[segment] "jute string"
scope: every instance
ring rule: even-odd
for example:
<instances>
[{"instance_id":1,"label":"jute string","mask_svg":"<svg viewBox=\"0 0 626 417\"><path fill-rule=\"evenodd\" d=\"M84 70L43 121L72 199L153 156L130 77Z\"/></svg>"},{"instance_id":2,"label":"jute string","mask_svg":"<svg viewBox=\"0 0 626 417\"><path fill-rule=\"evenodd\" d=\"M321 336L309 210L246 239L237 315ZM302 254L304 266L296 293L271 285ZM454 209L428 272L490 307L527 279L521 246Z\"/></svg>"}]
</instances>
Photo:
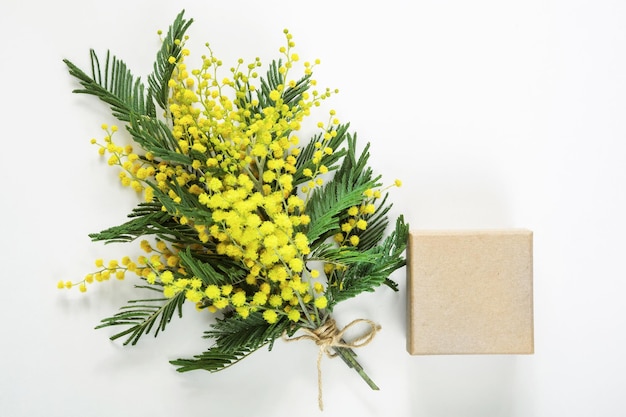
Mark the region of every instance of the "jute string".
<instances>
[{"instance_id":1,"label":"jute string","mask_svg":"<svg viewBox=\"0 0 626 417\"><path fill-rule=\"evenodd\" d=\"M285 341L312 340L319 346L317 361L318 387L318 403L320 410L323 410L322 381L322 375L321 362L324 354L330 358L335 358L338 354L332 351L333 348L357 348L365 346L371 342L376 334L381 328L381 326L368 319L358 319L354 320L340 330L337 327L334 319L329 318L326 322L316 329L310 329L304 328L300 329L306 334L300 336L289 338L285 337ZM352 327L361 323L365 323L371 327L366 333L347 342L343 338L344 334Z\"/></svg>"}]
</instances>

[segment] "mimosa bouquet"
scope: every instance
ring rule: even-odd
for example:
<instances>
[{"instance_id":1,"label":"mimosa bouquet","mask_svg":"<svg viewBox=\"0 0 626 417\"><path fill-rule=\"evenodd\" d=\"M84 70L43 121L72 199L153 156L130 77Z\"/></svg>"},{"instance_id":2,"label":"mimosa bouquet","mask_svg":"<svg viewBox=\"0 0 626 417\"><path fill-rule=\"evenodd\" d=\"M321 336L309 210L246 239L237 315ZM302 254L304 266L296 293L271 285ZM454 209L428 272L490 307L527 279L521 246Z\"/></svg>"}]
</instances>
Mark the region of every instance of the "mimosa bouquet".
<instances>
[{"instance_id":1,"label":"mimosa bouquet","mask_svg":"<svg viewBox=\"0 0 626 417\"><path fill-rule=\"evenodd\" d=\"M333 308L343 301L385 285L397 291L397 285L389 276L404 265L408 226L400 215L391 231L387 231L389 209L386 190L400 181L385 185L368 165L369 145L358 153L356 138L331 110L327 121L318 123L316 133L304 144L299 135L304 119L335 91L317 89L312 73L319 61L300 63L291 34L285 29L286 45L280 48L281 58L271 63L262 76L257 73L262 66L259 57L246 65L241 59L223 76L223 65L209 45L198 68L189 68L186 31L192 22L181 12L161 39L161 47L146 85L132 74L123 61L108 53L104 59L91 50L91 70L88 74L66 59L65 64L82 87L73 92L92 95L106 103L132 140L132 145L121 145L117 138L118 127L103 125L104 139L92 141L111 166L120 167L120 183L140 194L141 200L124 223L90 235L93 241L116 242L140 242L141 256L108 261L96 260L96 269L79 282L61 281L58 287L86 290L91 283L134 273L138 276L137 291L146 293L124 305L116 315L103 319L98 328L117 326L124 328L110 339L125 338L124 344L135 344L144 334L163 332L174 316L182 317L184 302L193 302L198 310L217 314L203 336L212 340L206 351L193 357L170 361L181 372L200 369L214 372L229 367L265 345L271 348L276 339L313 339L320 347L320 355L339 356L374 389L378 389L357 361L353 349L369 342L380 327L373 322L359 318L340 330L333 319ZM366 325L366 333L355 340L344 340L345 328L360 324Z\"/></svg>"}]
</instances>

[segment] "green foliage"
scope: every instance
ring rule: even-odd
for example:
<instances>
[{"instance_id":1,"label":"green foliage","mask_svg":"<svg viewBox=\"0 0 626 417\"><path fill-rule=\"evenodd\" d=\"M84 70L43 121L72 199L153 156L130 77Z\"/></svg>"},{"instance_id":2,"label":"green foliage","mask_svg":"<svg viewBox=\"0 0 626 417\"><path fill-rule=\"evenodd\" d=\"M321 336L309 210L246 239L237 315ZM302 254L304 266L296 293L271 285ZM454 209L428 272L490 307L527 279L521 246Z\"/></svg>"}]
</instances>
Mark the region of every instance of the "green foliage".
<instances>
[{"instance_id":1,"label":"green foliage","mask_svg":"<svg viewBox=\"0 0 626 417\"><path fill-rule=\"evenodd\" d=\"M132 114L130 120L130 122L127 129L134 139L145 151L150 152L156 157L174 164L189 165L192 161L190 157L179 152L178 144L170 129L165 123L158 119L144 115L136 115Z\"/></svg>"},{"instance_id":2,"label":"green foliage","mask_svg":"<svg viewBox=\"0 0 626 417\"><path fill-rule=\"evenodd\" d=\"M389 278L390 274L405 265L405 258L403 254L406 248L409 226L404 221L403 215L397 218L395 229L382 243L363 252L364 256L368 258L368 262L360 262L354 263L344 270L335 270L329 278L329 296L332 305L356 296L364 292L372 292L381 285L385 284L391 288L397 290L397 284Z\"/></svg>"},{"instance_id":3,"label":"green foliage","mask_svg":"<svg viewBox=\"0 0 626 417\"><path fill-rule=\"evenodd\" d=\"M326 146L334 150L330 155L323 153L320 163L328 168L329 172L335 171L338 167L337 163L345 156L347 151L342 147L348 136L349 124L342 124L333 129L337 134L329 140ZM323 142L321 133L313 137L303 148L301 154L296 163L297 170L294 176L293 181L294 185L299 185L309 180L303 173L304 169L315 169L312 159L315 151L317 150L317 146L321 146Z\"/></svg>"},{"instance_id":4,"label":"green foliage","mask_svg":"<svg viewBox=\"0 0 626 417\"><path fill-rule=\"evenodd\" d=\"M178 252L181 260L181 264L195 276L201 279L204 285L224 285L239 281L245 277L245 272L240 267L225 256L213 256L205 254L192 253L188 247L185 251Z\"/></svg>"},{"instance_id":5,"label":"green foliage","mask_svg":"<svg viewBox=\"0 0 626 417\"><path fill-rule=\"evenodd\" d=\"M154 106L146 95L145 88L139 78L135 78L124 62L112 56L107 52L103 68L101 67L100 60L94 50L90 50L92 76L88 75L67 59L63 61L68 67L70 74L78 79L83 88L73 90L74 93L94 95L110 106L113 116L122 121L130 121L131 114L142 114L150 116L155 116Z\"/></svg>"},{"instance_id":6,"label":"green foliage","mask_svg":"<svg viewBox=\"0 0 626 417\"><path fill-rule=\"evenodd\" d=\"M257 95L259 102L258 108L261 109L268 106L271 106L273 101L270 97L270 92L273 90L277 90L281 85L285 85L285 76L279 70L283 61L279 60L277 61L273 61L270 65L265 78L261 78L261 88ZM310 75L306 75L299 80L293 87L287 86L285 92L282 96L283 102L289 106L295 105L302 99L302 94L310 88Z\"/></svg>"},{"instance_id":7,"label":"green foliage","mask_svg":"<svg viewBox=\"0 0 626 417\"><path fill-rule=\"evenodd\" d=\"M339 136L347 138L348 147L343 156L343 162L334 175L324 186L315 190L307 206L311 220L307 235L313 249L339 231L340 221L345 218L347 209L362 202L364 191L380 186L379 181L380 177L372 178L372 170L366 166L369 155L367 147L357 161L355 156L356 150L356 136L343 133Z\"/></svg>"},{"instance_id":8,"label":"green foliage","mask_svg":"<svg viewBox=\"0 0 626 417\"><path fill-rule=\"evenodd\" d=\"M95 328L98 329L113 326L128 326L128 328L112 336L111 341L125 336L129 336L123 344L136 344L143 334L149 334L156 323L157 325L154 332L154 337L158 336L159 331L164 331L167 325L172 319L175 313L182 318L182 306L185 300L185 296L182 292L169 299L163 297L134 300L130 300L126 306L121 307L121 311L113 316L103 319L101 324ZM137 286L137 287L155 291L162 293L162 289L154 286Z\"/></svg>"},{"instance_id":9,"label":"green foliage","mask_svg":"<svg viewBox=\"0 0 626 417\"><path fill-rule=\"evenodd\" d=\"M311 225L306 233L313 249L322 243L329 237L336 233L339 228L340 215L350 207L360 202L364 191L370 188L371 182L363 184L356 188L352 188L344 181L331 181L325 187L318 189L320 191L315 193L309 204L310 209Z\"/></svg>"},{"instance_id":10,"label":"green foliage","mask_svg":"<svg viewBox=\"0 0 626 417\"><path fill-rule=\"evenodd\" d=\"M110 106L113 116L121 121L130 122L133 117L143 115L153 118L157 116L153 100L154 98L162 109L166 109L169 90L167 85L175 65L169 62L169 56L179 57L181 52L180 41L193 20L184 20L182 11L176 18L163 41L154 65L154 71L148 78L149 86L148 90L141 81L133 76L123 61L113 56L108 51L102 67L95 50L90 50L91 68L91 76L88 75L67 59L62 60L68 67L70 74L78 79L83 88L74 90L74 93L88 94L95 96Z\"/></svg>"},{"instance_id":11,"label":"green foliage","mask_svg":"<svg viewBox=\"0 0 626 417\"><path fill-rule=\"evenodd\" d=\"M120 225L111 227L98 233L93 233L88 236L94 241L103 241L106 243L112 243L129 242L141 237L153 235L158 237L163 240L181 243L181 242L192 243L197 242L197 233L194 233L189 227L174 221L168 213L161 210L161 204L153 202L148 203L140 203L128 216L131 220Z\"/></svg>"},{"instance_id":12,"label":"green foliage","mask_svg":"<svg viewBox=\"0 0 626 417\"><path fill-rule=\"evenodd\" d=\"M176 64L169 61L170 57L179 58L182 50L180 43L183 39L188 28L193 23L193 19L188 20L184 19L184 11L181 11L177 16L172 24L163 40L161 48L158 52L155 60L153 72L148 78L148 82L150 87L150 95L154 97L158 104L162 109L166 109L168 100L169 90L167 83L170 79Z\"/></svg>"},{"instance_id":13,"label":"green foliage","mask_svg":"<svg viewBox=\"0 0 626 417\"><path fill-rule=\"evenodd\" d=\"M263 318L261 314L257 312L244 319L237 317L233 317L216 320L210 331L205 332L205 337L214 340L214 344L206 351L196 356L192 359L179 359L170 362L177 367L179 372L184 372L194 370L203 370L214 372L222 370L240 361L258 349L266 345L272 346L273 342L290 328L288 320L281 320L273 324L268 324Z\"/></svg>"},{"instance_id":14,"label":"green foliage","mask_svg":"<svg viewBox=\"0 0 626 417\"><path fill-rule=\"evenodd\" d=\"M156 59L153 72L148 78L148 89L139 78L134 77L123 61L107 52L103 65L100 64L100 59L94 50L90 50L91 68L91 76L85 73L69 60L62 60L67 65L70 74L78 79L83 88L73 90L74 93L93 95L110 106L113 116L119 120L128 123L128 130L135 141L141 145L143 149L165 160L181 164L192 163L189 157L177 152L177 144L172 135L170 128L157 117L154 99L162 110L166 110L169 91L168 83L176 64L170 62L169 57L179 58L181 51L180 41L193 21L184 19L182 11L177 17L164 38Z\"/></svg>"}]
</instances>

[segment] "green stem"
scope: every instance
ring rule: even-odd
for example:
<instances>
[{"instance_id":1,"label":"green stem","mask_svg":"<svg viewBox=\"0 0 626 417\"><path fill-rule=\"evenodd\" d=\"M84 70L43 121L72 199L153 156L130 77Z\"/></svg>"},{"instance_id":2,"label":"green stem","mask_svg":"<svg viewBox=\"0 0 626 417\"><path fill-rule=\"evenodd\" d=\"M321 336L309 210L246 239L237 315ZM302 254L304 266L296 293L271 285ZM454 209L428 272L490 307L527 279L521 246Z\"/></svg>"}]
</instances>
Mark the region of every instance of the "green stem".
<instances>
[{"instance_id":1,"label":"green stem","mask_svg":"<svg viewBox=\"0 0 626 417\"><path fill-rule=\"evenodd\" d=\"M359 363L356 359L356 353L352 349L344 347L335 347L334 350L338 355L349 367L354 369L370 387L373 390L379 390L379 388L367 374L364 369Z\"/></svg>"}]
</instances>

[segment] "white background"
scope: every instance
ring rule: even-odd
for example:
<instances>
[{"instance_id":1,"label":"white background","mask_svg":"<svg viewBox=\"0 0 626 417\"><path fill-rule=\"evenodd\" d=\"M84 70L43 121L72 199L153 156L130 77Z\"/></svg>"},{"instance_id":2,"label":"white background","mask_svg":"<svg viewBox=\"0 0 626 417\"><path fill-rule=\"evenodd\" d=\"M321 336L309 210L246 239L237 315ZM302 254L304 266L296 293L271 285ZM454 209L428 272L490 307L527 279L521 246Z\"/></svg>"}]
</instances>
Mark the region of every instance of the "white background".
<instances>
[{"instance_id":1,"label":"white background","mask_svg":"<svg viewBox=\"0 0 626 417\"><path fill-rule=\"evenodd\" d=\"M3 0L0 8L1 192L1 280L0 416L154 416L183 415L276 416L620 416L626 414L626 322L624 256L626 96L626 2L619 0L542 0L308 1L75 1ZM382 390L373 392L338 360L323 360L325 412L317 411L316 348L311 342L276 343L273 352L261 351L222 373L178 373L167 361L201 352L208 343L200 338L209 318L190 309L158 338L146 337L135 348L108 341L109 330L92 330L100 319L111 314L132 295L131 282L110 282L90 288L88 294L55 289L58 279L78 279L93 269L94 258L111 259L136 248L92 244L86 234L120 223L138 200L116 182L116 172L99 159L89 139L101 136L100 123L112 121L106 109L93 98L71 94L76 85L61 61L66 57L87 70L89 47L103 53L109 48L139 75L148 75L159 43L156 30L165 29L183 7L195 21L189 32L194 54L199 57L207 40L226 63L259 56L267 63L278 55L285 27L292 31L301 59L322 59L316 75L321 85L341 89L330 104L372 148L372 165L389 182L401 177L405 186L392 192L393 216L403 212L413 228L529 228L535 232L535 355L410 357L405 350L405 269L394 275L403 290L397 294L385 288L345 304L336 311L340 325L360 316L378 321L383 329L370 345L359 351L359 359Z\"/></svg>"}]
</instances>

